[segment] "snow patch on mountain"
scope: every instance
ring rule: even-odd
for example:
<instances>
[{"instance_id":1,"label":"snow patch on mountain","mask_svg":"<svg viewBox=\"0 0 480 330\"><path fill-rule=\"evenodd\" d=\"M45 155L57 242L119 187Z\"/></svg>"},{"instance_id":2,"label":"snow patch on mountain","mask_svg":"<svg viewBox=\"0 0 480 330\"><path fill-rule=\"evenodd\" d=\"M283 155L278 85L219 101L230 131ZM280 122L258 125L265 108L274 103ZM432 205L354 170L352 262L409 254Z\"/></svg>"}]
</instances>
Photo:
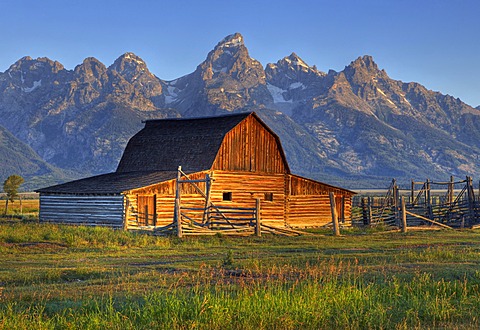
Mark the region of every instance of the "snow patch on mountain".
<instances>
[{"instance_id":1,"label":"snow patch on mountain","mask_svg":"<svg viewBox=\"0 0 480 330\"><path fill-rule=\"evenodd\" d=\"M42 80L38 80L40 81L35 81L33 82L33 86L31 87L26 87L22 88L22 91L26 93L29 93L33 91L37 88L41 86Z\"/></svg>"},{"instance_id":2,"label":"snow patch on mountain","mask_svg":"<svg viewBox=\"0 0 480 330\"><path fill-rule=\"evenodd\" d=\"M178 96L176 87L168 84L167 89L168 94L165 95L165 104L170 104L177 100Z\"/></svg>"},{"instance_id":3,"label":"snow patch on mountain","mask_svg":"<svg viewBox=\"0 0 480 330\"><path fill-rule=\"evenodd\" d=\"M303 83L299 82L294 82L296 83L292 83L289 87L289 89L296 89L301 88L303 90L307 89L306 88L306 87Z\"/></svg>"},{"instance_id":4,"label":"snow patch on mountain","mask_svg":"<svg viewBox=\"0 0 480 330\"><path fill-rule=\"evenodd\" d=\"M237 34L229 36L228 36L221 41L220 43L222 48L224 47L226 48L233 47L237 47L243 45L243 38L241 35Z\"/></svg>"},{"instance_id":5,"label":"snow patch on mountain","mask_svg":"<svg viewBox=\"0 0 480 330\"><path fill-rule=\"evenodd\" d=\"M229 70L228 69L227 67L223 67L219 69L213 68L212 66L212 70L214 73L218 73L220 72L225 73Z\"/></svg>"},{"instance_id":6,"label":"snow patch on mountain","mask_svg":"<svg viewBox=\"0 0 480 330\"><path fill-rule=\"evenodd\" d=\"M292 103L292 100L285 100L284 95L282 95L288 91L267 83L267 88L272 96L274 103L283 103L287 102L288 103Z\"/></svg>"}]
</instances>

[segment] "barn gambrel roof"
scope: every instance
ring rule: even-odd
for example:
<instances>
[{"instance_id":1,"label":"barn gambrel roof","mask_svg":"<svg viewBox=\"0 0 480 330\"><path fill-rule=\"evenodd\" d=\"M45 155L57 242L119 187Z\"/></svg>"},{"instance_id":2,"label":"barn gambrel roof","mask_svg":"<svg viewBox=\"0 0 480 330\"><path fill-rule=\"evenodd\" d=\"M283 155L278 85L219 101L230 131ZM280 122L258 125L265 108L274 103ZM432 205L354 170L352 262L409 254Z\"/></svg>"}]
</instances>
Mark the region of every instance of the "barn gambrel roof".
<instances>
[{"instance_id":1,"label":"barn gambrel roof","mask_svg":"<svg viewBox=\"0 0 480 330\"><path fill-rule=\"evenodd\" d=\"M278 136L253 112L248 112L214 117L192 118L180 118L149 120L145 121L145 127L132 137L128 143L117 168L116 172L95 176L45 188L36 191L45 193L96 194L117 194L121 192L161 182L175 178L178 166L182 166L183 171L189 173L203 171L211 169L224 138L232 129L248 117L252 116L270 132L276 141L287 172L289 172L288 164Z\"/></svg>"},{"instance_id":2,"label":"barn gambrel roof","mask_svg":"<svg viewBox=\"0 0 480 330\"><path fill-rule=\"evenodd\" d=\"M128 143L118 166L117 172L125 172L136 171L140 169L148 171L175 171L180 164L185 171L201 171L210 169L214 161L223 139L227 133L247 117L250 113L237 114L218 117L194 118L181 118L154 120L145 121L145 127L130 139Z\"/></svg>"}]
</instances>

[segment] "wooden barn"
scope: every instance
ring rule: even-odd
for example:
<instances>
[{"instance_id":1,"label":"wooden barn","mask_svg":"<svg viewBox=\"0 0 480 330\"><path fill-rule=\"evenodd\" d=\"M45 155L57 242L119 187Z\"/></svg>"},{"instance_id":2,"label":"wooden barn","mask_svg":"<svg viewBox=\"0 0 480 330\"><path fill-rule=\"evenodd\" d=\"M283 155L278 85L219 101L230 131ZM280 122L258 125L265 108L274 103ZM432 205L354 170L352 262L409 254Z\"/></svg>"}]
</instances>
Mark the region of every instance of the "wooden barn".
<instances>
[{"instance_id":1,"label":"wooden barn","mask_svg":"<svg viewBox=\"0 0 480 330\"><path fill-rule=\"evenodd\" d=\"M329 194L334 192L336 209L340 220L350 218L353 192L296 175L291 173L278 137L254 112L205 118L147 120L145 127L130 139L115 172L40 189L40 221L75 224L109 226L128 229L167 228L176 223L187 223L214 228L216 224L225 223L234 227L241 224L251 224L253 219L258 219L263 224L274 227L319 227L332 221Z\"/></svg>"}]
</instances>

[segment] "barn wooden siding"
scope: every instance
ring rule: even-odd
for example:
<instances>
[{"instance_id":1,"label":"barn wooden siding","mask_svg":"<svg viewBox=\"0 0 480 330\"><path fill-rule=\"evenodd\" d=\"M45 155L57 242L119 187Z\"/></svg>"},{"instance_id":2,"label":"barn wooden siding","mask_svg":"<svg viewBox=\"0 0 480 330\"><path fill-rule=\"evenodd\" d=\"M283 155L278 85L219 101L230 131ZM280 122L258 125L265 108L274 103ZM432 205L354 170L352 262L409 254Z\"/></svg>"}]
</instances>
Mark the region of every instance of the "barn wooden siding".
<instances>
[{"instance_id":1,"label":"barn wooden siding","mask_svg":"<svg viewBox=\"0 0 480 330\"><path fill-rule=\"evenodd\" d=\"M62 195L56 194L40 194L40 213L39 218L41 222L51 222L78 225L90 225L115 227L119 228L123 227L124 211L124 197L121 195L80 195L66 194Z\"/></svg>"},{"instance_id":2,"label":"barn wooden siding","mask_svg":"<svg viewBox=\"0 0 480 330\"><path fill-rule=\"evenodd\" d=\"M214 180L212 185L211 194L211 201L216 205L221 206L255 208L256 198L260 199L260 216L262 223L269 225L284 227L285 223L285 176L283 173L275 174L266 174L242 172L216 171L212 174ZM232 201L223 201L223 192L228 193L232 193ZM267 200L267 194L271 194L272 201Z\"/></svg>"},{"instance_id":3,"label":"barn wooden siding","mask_svg":"<svg viewBox=\"0 0 480 330\"><path fill-rule=\"evenodd\" d=\"M335 196L336 208L340 221L350 219L351 213L352 197L353 193L339 188L334 187L301 177L290 175L288 181L288 187L287 188L289 192L286 209L287 221L288 226L305 228L306 227L316 227L326 225L332 221L330 206L329 192L334 192Z\"/></svg>"},{"instance_id":4,"label":"barn wooden siding","mask_svg":"<svg viewBox=\"0 0 480 330\"><path fill-rule=\"evenodd\" d=\"M155 226L165 226L173 223L174 213L176 180L172 179L161 183L129 191L125 194L129 207L129 211L127 214L127 220L128 228L133 228L146 225L143 220L144 216L144 210L139 209L139 202L148 198L154 201L156 214ZM190 207L201 208L205 206L205 200L200 193L196 190L192 184L185 183L180 185L181 198L183 207ZM189 175L189 179L194 180L205 179L207 172L197 172ZM205 193L205 183L199 182L195 185ZM196 211L197 217L200 218L201 211ZM153 207L149 209L154 210Z\"/></svg>"},{"instance_id":5,"label":"barn wooden siding","mask_svg":"<svg viewBox=\"0 0 480 330\"><path fill-rule=\"evenodd\" d=\"M226 134L220 147L211 170L242 171L265 173L285 173L288 167L279 142L277 138L253 116L249 116Z\"/></svg>"},{"instance_id":6,"label":"barn wooden siding","mask_svg":"<svg viewBox=\"0 0 480 330\"><path fill-rule=\"evenodd\" d=\"M285 191L285 177L284 173L274 174L265 174L242 172L215 171L210 174L212 179L212 185L210 191L210 200L214 205L238 208L254 208L256 204L256 198L260 199L261 205L261 214L262 223L277 226L285 226L285 208L286 204ZM129 202L128 228L143 226L142 217L143 210L138 209L138 202L148 196L155 196L156 206L156 226L165 226L173 222L175 195L175 180L171 180L144 188L130 191L125 195ZM181 202L182 208L204 208L205 200L201 194L196 191L191 184L181 184ZM201 219L204 211L196 210L184 210L191 218ZM202 172L189 175L191 180L204 179L207 172ZM232 193L232 201L223 201L223 193ZM205 193L205 182L195 183ZM266 200L271 197L272 201Z\"/></svg>"}]
</instances>

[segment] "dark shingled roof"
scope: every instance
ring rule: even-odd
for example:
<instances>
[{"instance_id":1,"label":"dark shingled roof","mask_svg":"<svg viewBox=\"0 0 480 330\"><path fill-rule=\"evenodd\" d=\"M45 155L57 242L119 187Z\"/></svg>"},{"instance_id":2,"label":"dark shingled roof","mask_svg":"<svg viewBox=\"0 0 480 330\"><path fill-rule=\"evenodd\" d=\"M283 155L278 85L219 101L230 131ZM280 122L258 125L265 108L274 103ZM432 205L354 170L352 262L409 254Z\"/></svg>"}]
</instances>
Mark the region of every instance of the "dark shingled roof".
<instances>
[{"instance_id":1,"label":"dark shingled roof","mask_svg":"<svg viewBox=\"0 0 480 330\"><path fill-rule=\"evenodd\" d=\"M137 171L133 172L115 172L86 178L37 190L37 192L44 193L85 194L119 194L124 191L144 187L168 180L175 179L177 175L177 171Z\"/></svg>"},{"instance_id":2,"label":"dark shingled roof","mask_svg":"<svg viewBox=\"0 0 480 330\"><path fill-rule=\"evenodd\" d=\"M87 178L45 188L36 191L43 193L88 194L118 194L125 191L151 185L176 178L178 166L182 166L182 170L186 173L200 172L211 169L216 156L226 134L251 114L263 124L256 114L252 112L247 112L214 117L147 120L144 128L132 137L128 143L119 164L116 172ZM265 125L278 141L278 137ZM283 149L279 148L284 159Z\"/></svg>"},{"instance_id":3,"label":"dark shingled roof","mask_svg":"<svg viewBox=\"0 0 480 330\"><path fill-rule=\"evenodd\" d=\"M184 171L196 172L210 169L212 166L223 139L227 133L252 113L242 113L218 117L148 120L143 129L130 139L124 152L116 172L130 172L140 169L150 171L175 171L180 165Z\"/></svg>"},{"instance_id":4,"label":"dark shingled roof","mask_svg":"<svg viewBox=\"0 0 480 330\"><path fill-rule=\"evenodd\" d=\"M211 168L224 137L227 133L252 113L248 112L217 117L191 118L184 118L149 120L145 121L145 127L129 140L116 172L95 176L37 190L42 193L89 194L118 194L125 191L159 183L176 178L178 166L182 166L182 170L187 173L203 171Z\"/></svg>"}]
</instances>

